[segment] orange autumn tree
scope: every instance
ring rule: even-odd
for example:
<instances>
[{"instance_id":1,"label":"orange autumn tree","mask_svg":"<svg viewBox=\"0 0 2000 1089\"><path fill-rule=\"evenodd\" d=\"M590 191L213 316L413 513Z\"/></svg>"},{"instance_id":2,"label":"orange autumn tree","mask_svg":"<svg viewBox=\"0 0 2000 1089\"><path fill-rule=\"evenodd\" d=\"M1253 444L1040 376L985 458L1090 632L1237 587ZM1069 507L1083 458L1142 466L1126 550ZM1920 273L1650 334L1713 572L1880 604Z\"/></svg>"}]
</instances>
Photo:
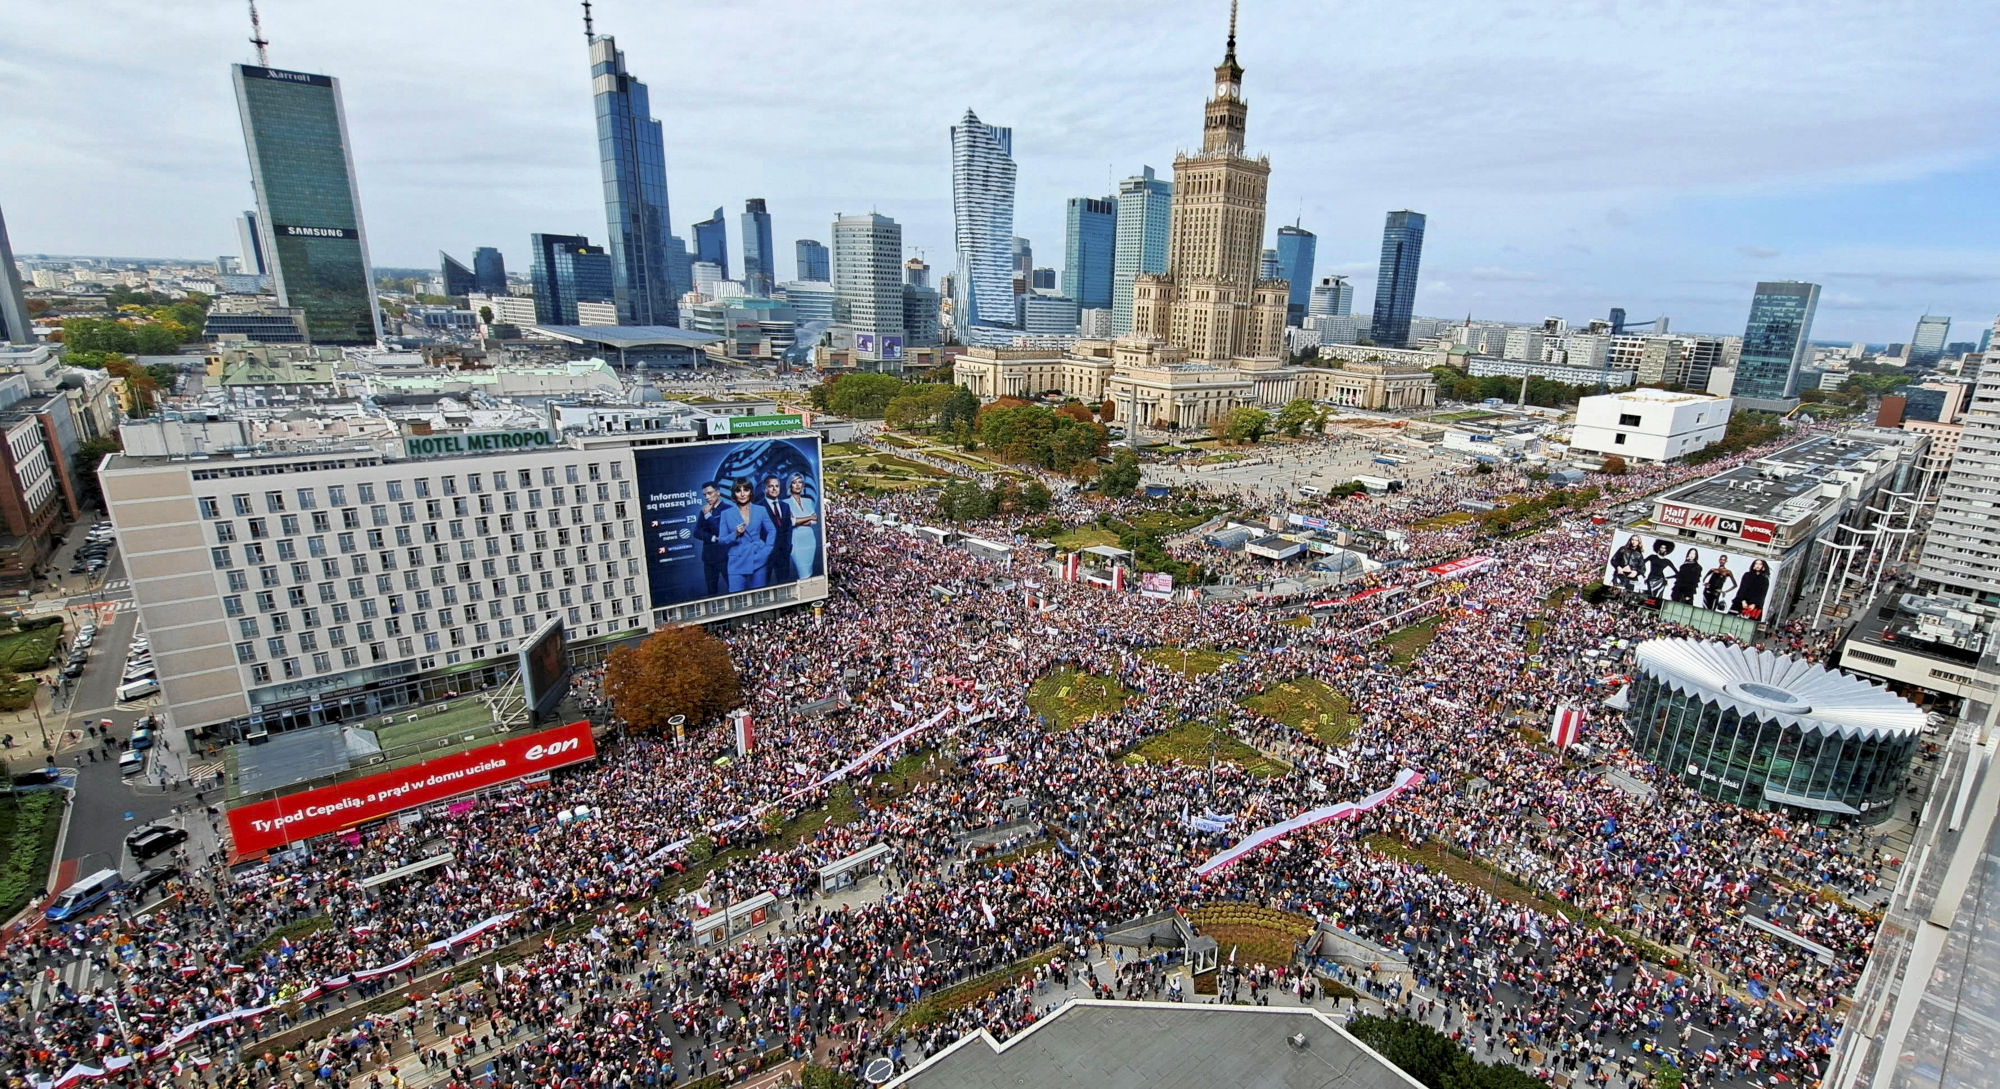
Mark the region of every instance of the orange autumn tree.
<instances>
[{"instance_id":1,"label":"orange autumn tree","mask_svg":"<svg viewBox=\"0 0 2000 1089\"><path fill-rule=\"evenodd\" d=\"M616 649L607 658L604 691L616 714L634 730L642 732L665 732L673 715L684 714L690 727L710 722L739 704L741 684L725 643L696 625L681 625L660 630L637 645Z\"/></svg>"}]
</instances>

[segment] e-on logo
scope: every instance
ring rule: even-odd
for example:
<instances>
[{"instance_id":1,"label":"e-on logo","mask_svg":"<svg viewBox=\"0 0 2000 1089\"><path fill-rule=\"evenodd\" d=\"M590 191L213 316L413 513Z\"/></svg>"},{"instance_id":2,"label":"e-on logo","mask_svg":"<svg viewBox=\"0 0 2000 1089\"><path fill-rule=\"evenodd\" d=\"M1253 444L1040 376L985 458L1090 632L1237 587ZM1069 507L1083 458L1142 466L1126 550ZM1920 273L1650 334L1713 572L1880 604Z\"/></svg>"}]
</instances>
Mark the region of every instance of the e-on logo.
<instances>
[{"instance_id":1,"label":"e-on logo","mask_svg":"<svg viewBox=\"0 0 2000 1089\"><path fill-rule=\"evenodd\" d=\"M531 762L568 752L576 751L580 746L580 739L573 737L546 744L538 744L531 747L523 754L525 760Z\"/></svg>"}]
</instances>

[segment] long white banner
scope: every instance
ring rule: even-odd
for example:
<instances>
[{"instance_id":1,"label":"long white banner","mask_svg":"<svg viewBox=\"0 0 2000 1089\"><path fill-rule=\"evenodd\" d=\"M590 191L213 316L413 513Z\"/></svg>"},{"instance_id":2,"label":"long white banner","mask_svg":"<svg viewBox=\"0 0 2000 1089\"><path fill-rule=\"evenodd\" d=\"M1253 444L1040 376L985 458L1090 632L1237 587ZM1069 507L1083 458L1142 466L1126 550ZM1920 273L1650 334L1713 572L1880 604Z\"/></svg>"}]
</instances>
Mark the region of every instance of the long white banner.
<instances>
[{"instance_id":1,"label":"long white banner","mask_svg":"<svg viewBox=\"0 0 2000 1089\"><path fill-rule=\"evenodd\" d=\"M1338 803L1305 811L1288 820L1261 828L1247 835L1234 845L1212 857L1195 869L1197 876L1206 876L1228 866L1256 849L1311 826L1364 813L1386 803L1419 781L1422 774L1410 769L1402 769L1390 786L1356 801Z\"/></svg>"}]
</instances>

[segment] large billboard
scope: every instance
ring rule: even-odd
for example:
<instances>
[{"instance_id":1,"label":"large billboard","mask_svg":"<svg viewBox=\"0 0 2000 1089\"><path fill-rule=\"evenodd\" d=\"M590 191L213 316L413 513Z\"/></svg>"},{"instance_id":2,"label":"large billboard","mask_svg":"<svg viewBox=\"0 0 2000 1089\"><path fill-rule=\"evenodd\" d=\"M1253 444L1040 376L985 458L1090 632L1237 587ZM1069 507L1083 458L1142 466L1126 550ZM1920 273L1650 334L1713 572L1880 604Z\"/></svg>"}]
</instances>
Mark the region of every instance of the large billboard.
<instances>
[{"instance_id":1,"label":"large billboard","mask_svg":"<svg viewBox=\"0 0 2000 1089\"><path fill-rule=\"evenodd\" d=\"M1676 537L1663 537L1620 529L1614 535L1603 578L1606 585L1644 597L1663 606L1676 603L1695 611L1738 617L1760 625L1778 604L1771 599L1779 584L1783 564Z\"/></svg>"},{"instance_id":2,"label":"large billboard","mask_svg":"<svg viewBox=\"0 0 2000 1089\"><path fill-rule=\"evenodd\" d=\"M236 852L244 854L300 842L420 806L495 786L521 777L593 759L596 754L589 723L579 722L515 737L354 780L231 808L227 815Z\"/></svg>"},{"instance_id":3,"label":"large billboard","mask_svg":"<svg viewBox=\"0 0 2000 1089\"><path fill-rule=\"evenodd\" d=\"M561 617L553 617L518 650L519 665L525 699L534 715L548 714L557 707L568 691L569 671L566 632Z\"/></svg>"},{"instance_id":4,"label":"large billboard","mask_svg":"<svg viewBox=\"0 0 2000 1089\"><path fill-rule=\"evenodd\" d=\"M652 603L658 608L800 581L826 574L819 437L803 436L653 447L634 451L643 503L642 525Z\"/></svg>"}]
</instances>

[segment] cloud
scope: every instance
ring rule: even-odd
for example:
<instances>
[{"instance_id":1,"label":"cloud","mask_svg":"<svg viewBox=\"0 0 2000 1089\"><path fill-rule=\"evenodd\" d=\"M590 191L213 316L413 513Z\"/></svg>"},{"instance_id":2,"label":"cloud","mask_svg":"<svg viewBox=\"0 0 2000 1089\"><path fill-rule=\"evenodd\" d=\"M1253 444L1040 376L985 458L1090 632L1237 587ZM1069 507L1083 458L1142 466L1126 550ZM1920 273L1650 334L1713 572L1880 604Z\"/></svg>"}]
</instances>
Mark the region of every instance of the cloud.
<instances>
[{"instance_id":1,"label":"cloud","mask_svg":"<svg viewBox=\"0 0 2000 1089\"><path fill-rule=\"evenodd\" d=\"M1776 258L1782 255L1778 249L1756 246L1740 246L1737 251L1744 256L1756 260L1768 260Z\"/></svg>"}]
</instances>

